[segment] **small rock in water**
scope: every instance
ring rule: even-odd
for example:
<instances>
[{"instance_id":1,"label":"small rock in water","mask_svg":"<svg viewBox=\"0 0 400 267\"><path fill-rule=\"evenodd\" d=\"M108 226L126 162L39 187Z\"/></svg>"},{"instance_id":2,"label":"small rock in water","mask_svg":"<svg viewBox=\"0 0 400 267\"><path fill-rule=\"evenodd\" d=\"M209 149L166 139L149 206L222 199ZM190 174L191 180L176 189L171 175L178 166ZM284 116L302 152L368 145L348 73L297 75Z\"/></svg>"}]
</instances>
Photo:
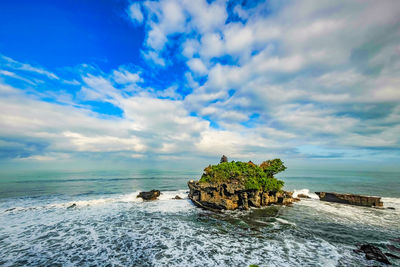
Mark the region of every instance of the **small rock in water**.
<instances>
[{"instance_id":1,"label":"small rock in water","mask_svg":"<svg viewBox=\"0 0 400 267\"><path fill-rule=\"evenodd\" d=\"M138 198L142 198L144 200L156 200L160 195L162 193L158 190L152 190L148 192L140 192L138 196L136 197Z\"/></svg>"},{"instance_id":2,"label":"small rock in water","mask_svg":"<svg viewBox=\"0 0 400 267\"><path fill-rule=\"evenodd\" d=\"M394 210L396 209L393 207L387 207L387 209Z\"/></svg>"},{"instance_id":3,"label":"small rock in water","mask_svg":"<svg viewBox=\"0 0 400 267\"><path fill-rule=\"evenodd\" d=\"M303 194L298 194L297 197L300 198L311 198L307 195Z\"/></svg>"},{"instance_id":4,"label":"small rock in water","mask_svg":"<svg viewBox=\"0 0 400 267\"><path fill-rule=\"evenodd\" d=\"M173 199L177 200L181 200L183 198L178 195L176 195Z\"/></svg>"},{"instance_id":5,"label":"small rock in water","mask_svg":"<svg viewBox=\"0 0 400 267\"><path fill-rule=\"evenodd\" d=\"M5 212L7 212L15 210L17 208L12 208L5 210Z\"/></svg>"},{"instance_id":6,"label":"small rock in water","mask_svg":"<svg viewBox=\"0 0 400 267\"><path fill-rule=\"evenodd\" d=\"M354 251L357 252L364 252L367 260L375 260L383 263L390 264L391 264L386 256L382 252L379 248L373 245L369 244L363 244L365 245L361 245L360 249Z\"/></svg>"},{"instance_id":7,"label":"small rock in water","mask_svg":"<svg viewBox=\"0 0 400 267\"><path fill-rule=\"evenodd\" d=\"M67 207L67 209L75 208L77 206L76 203L73 203L73 204Z\"/></svg>"}]
</instances>

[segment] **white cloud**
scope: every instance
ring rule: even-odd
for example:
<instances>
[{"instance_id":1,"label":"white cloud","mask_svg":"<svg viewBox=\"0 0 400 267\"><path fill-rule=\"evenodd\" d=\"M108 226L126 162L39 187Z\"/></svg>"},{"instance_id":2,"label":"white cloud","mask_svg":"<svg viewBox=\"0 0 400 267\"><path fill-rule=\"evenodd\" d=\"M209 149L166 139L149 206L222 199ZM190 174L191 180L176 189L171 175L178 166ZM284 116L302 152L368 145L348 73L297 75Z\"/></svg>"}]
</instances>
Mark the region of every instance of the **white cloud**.
<instances>
[{"instance_id":1,"label":"white cloud","mask_svg":"<svg viewBox=\"0 0 400 267\"><path fill-rule=\"evenodd\" d=\"M157 52L149 50L150 51L144 52L142 52L143 57L147 60L147 61L152 62L159 66L164 67L166 66L166 62L165 59L160 56Z\"/></svg>"},{"instance_id":2,"label":"white cloud","mask_svg":"<svg viewBox=\"0 0 400 267\"><path fill-rule=\"evenodd\" d=\"M142 81L143 81L140 76L140 73L136 72L137 73L133 73L126 69L122 67L121 67L117 70L119 71L115 70L113 72L113 77L116 83L123 84L136 83Z\"/></svg>"},{"instance_id":3,"label":"white cloud","mask_svg":"<svg viewBox=\"0 0 400 267\"><path fill-rule=\"evenodd\" d=\"M131 4L128 10L128 14L130 17L135 23L142 24L143 20L144 19L143 14L141 10L141 7L139 3L134 3L132 4Z\"/></svg>"},{"instance_id":4,"label":"white cloud","mask_svg":"<svg viewBox=\"0 0 400 267\"><path fill-rule=\"evenodd\" d=\"M152 87L151 81L158 73L147 73L145 68L136 69L130 65L121 67L106 74L89 67L82 72L80 93L72 97L64 97L63 105L43 102L33 96L23 95L10 86L0 83L0 104L4 112L0 113L0 137L30 138L41 144L40 149L21 144L19 150L38 150L37 154L24 155L39 160L49 158L48 150L64 153L124 153L133 159L156 153L161 158L181 158L188 154L199 156L226 154L235 157L255 157L282 152L286 155L296 157L296 152L309 145L320 147L314 151L360 149L392 149L400 147L398 134L400 122L399 90L400 86L400 34L398 30L400 6L397 1L303 1L289 2L265 1L249 9L240 6L232 7L241 20L228 22L227 1L185 0L163 0L130 4L128 13L135 23L144 23L146 34L142 56L153 67L169 71L176 63L186 65L188 69L182 70L183 81L166 81L162 90ZM1 71L2 76L17 77L19 71L31 72L55 80L60 78L49 71L2 57L2 62L7 68ZM89 100L111 103L122 110L122 117L100 115L72 101ZM46 92L35 92L35 96L56 97ZM6 146L17 146L13 141Z\"/></svg>"},{"instance_id":5,"label":"white cloud","mask_svg":"<svg viewBox=\"0 0 400 267\"><path fill-rule=\"evenodd\" d=\"M204 64L201 59L197 58L193 58L187 62L188 65L191 70L195 73L200 75L204 75L207 74L207 68Z\"/></svg>"},{"instance_id":6,"label":"white cloud","mask_svg":"<svg viewBox=\"0 0 400 267\"><path fill-rule=\"evenodd\" d=\"M46 76L51 79L55 79L57 80L59 79L57 75L44 69L39 67L35 67L29 64L19 62L11 58L1 55L0 56L0 64L15 70L19 70L36 73L42 75Z\"/></svg>"}]
</instances>

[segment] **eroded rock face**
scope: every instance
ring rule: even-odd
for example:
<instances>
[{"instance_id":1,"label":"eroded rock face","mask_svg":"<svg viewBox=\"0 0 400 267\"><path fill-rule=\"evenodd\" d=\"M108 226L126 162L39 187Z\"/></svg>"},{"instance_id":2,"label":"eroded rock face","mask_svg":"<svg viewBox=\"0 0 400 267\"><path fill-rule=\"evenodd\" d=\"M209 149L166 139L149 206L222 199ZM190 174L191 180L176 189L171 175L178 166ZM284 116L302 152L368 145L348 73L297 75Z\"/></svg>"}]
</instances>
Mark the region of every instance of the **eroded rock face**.
<instances>
[{"instance_id":1,"label":"eroded rock face","mask_svg":"<svg viewBox=\"0 0 400 267\"><path fill-rule=\"evenodd\" d=\"M140 192L137 197L138 198L142 198L143 200L147 200L147 201L151 200L155 200L160 196L161 192L158 190L152 190L148 192Z\"/></svg>"},{"instance_id":2,"label":"eroded rock face","mask_svg":"<svg viewBox=\"0 0 400 267\"><path fill-rule=\"evenodd\" d=\"M266 192L259 190L247 190L238 184L236 183L220 183L216 184L206 183L201 183L191 180L188 184L190 190L189 197L193 202L197 206L211 210L224 210L247 209L251 207L260 207L272 204L281 204L285 205L290 204L294 201L291 192Z\"/></svg>"},{"instance_id":3,"label":"eroded rock face","mask_svg":"<svg viewBox=\"0 0 400 267\"><path fill-rule=\"evenodd\" d=\"M382 199L380 197L366 196L359 195L353 194L327 193L329 192L315 192L319 197L321 201L334 202L359 206L376 207L381 207L383 206L383 202L379 201Z\"/></svg>"}]
</instances>

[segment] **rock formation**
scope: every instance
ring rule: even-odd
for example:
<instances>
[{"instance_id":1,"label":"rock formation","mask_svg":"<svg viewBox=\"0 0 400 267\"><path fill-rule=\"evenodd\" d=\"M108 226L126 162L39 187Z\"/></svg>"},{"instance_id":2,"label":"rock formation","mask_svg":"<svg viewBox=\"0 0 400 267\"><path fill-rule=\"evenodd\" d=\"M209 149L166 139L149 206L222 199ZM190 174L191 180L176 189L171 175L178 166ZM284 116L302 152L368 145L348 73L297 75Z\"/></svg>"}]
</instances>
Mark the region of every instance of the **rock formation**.
<instances>
[{"instance_id":1,"label":"rock formation","mask_svg":"<svg viewBox=\"0 0 400 267\"><path fill-rule=\"evenodd\" d=\"M261 190L246 189L241 185L237 183L209 183L199 182L191 180L187 183L190 190L189 197L195 205L207 209L216 211L217 210L223 210L248 209L251 207L260 207L272 204L281 204L285 205L290 204L295 201L292 197L292 192L265 192Z\"/></svg>"},{"instance_id":2,"label":"rock formation","mask_svg":"<svg viewBox=\"0 0 400 267\"><path fill-rule=\"evenodd\" d=\"M366 196L359 195L353 194L327 193L329 192L315 192L319 197L321 201L334 202L359 206L376 207L381 207L383 206L383 202L379 201L382 199L380 197Z\"/></svg>"},{"instance_id":3,"label":"rock formation","mask_svg":"<svg viewBox=\"0 0 400 267\"><path fill-rule=\"evenodd\" d=\"M383 263L390 264L391 264L388 259L382 251L377 247L373 245L369 244L364 244L360 246L361 247L357 250L354 251L358 253L362 252L366 254L365 255L366 259L371 260L375 260Z\"/></svg>"},{"instance_id":4,"label":"rock formation","mask_svg":"<svg viewBox=\"0 0 400 267\"><path fill-rule=\"evenodd\" d=\"M152 200L156 200L160 195L161 194L159 190L152 190L148 192L140 192L137 197L138 198L142 198L144 200L148 200L146 201Z\"/></svg>"}]
</instances>

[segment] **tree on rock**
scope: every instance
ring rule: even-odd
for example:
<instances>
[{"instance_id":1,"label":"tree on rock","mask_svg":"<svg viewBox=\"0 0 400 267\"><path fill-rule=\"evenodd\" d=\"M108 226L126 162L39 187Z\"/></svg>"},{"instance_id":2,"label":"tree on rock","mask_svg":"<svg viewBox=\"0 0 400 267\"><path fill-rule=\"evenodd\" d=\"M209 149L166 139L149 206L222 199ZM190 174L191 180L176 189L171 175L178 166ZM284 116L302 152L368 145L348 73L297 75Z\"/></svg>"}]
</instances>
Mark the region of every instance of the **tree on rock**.
<instances>
[{"instance_id":1,"label":"tree on rock","mask_svg":"<svg viewBox=\"0 0 400 267\"><path fill-rule=\"evenodd\" d=\"M272 160L268 160L261 163L260 166L267 175L268 177L272 177L276 174L285 170L286 168L286 167L281 160L282 159L274 159Z\"/></svg>"},{"instance_id":2,"label":"tree on rock","mask_svg":"<svg viewBox=\"0 0 400 267\"><path fill-rule=\"evenodd\" d=\"M224 155L223 155L220 160L220 163L228 162L228 158Z\"/></svg>"}]
</instances>

